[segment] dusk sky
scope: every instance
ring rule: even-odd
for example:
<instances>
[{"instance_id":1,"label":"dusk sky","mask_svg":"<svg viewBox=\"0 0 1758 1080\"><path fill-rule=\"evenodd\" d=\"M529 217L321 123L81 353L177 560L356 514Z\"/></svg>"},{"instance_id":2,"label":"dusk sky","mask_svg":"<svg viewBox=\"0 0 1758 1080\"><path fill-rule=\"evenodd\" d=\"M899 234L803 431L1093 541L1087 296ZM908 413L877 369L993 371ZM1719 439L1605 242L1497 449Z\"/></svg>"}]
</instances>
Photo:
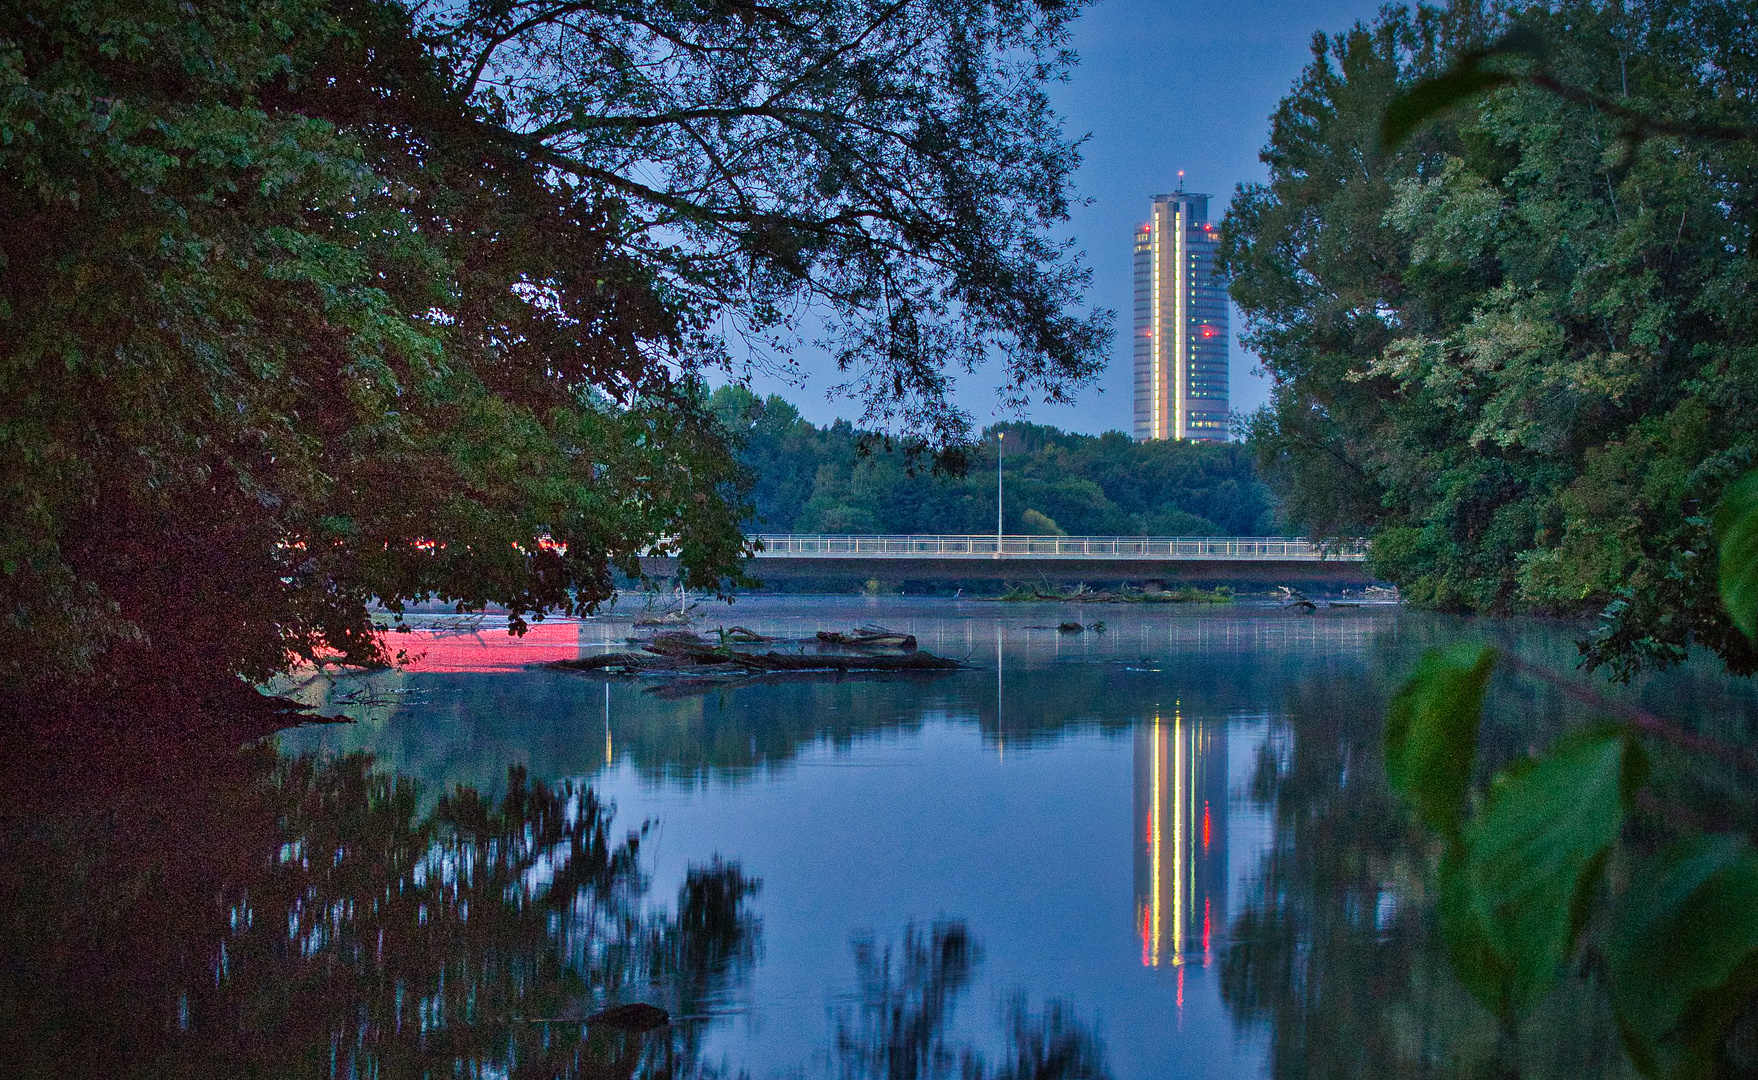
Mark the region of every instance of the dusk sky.
<instances>
[{"instance_id":1,"label":"dusk sky","mask_svg":"<svg viewBox=\"0 0 1758 1080\"><path fill-rule=\"evenodd\" d=\"M1186 190L1211 194L1211 216L1219 220L1237 184L1266 177L1257 153L1267 138L1268 118L1309 59L1313 31L1338 32L1358 20L1370 20L1381 5L1371 0L1236 0L1228 5L1186 0L1101 0L1076 22L1073 44L1082 59L1068 83L1052 90L1071 134L1090 133L1075 188L1092 203L1074 210L1070 229L1095 272L1089 302L1116 312L1116 333L1107 372L1071 406L1030 408L1025 418L1075 431L1130 430L1132 412L1130 356L1131 228L1146 217L1150 196L1176 188L1178 169L1184 169ZM804 355L808 379L802 387L760 377L753 389L781 393L815 423L859 415L859 406L847 400L825 400L835 373ZM1267 383L1251 374L1256 360L1235 342L1232 355L1231 408L1248 412L1266 401ZM956 397L981 426L1013 416L997 408L989 371L961 378Z\"/></svg>"}]
</instances>

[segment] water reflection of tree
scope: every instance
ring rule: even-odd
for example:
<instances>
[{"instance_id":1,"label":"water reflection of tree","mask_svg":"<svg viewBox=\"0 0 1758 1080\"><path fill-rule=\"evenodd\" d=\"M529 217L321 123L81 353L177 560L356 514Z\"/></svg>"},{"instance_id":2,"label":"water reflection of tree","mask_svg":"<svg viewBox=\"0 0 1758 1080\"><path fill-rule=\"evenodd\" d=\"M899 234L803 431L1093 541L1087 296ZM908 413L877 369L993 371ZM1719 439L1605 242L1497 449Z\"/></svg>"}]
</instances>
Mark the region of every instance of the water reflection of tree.
<instances>
[{"instance_id":1,"label":"water reflection of tree","mask_svg":"<svg viewBox=\"0 0 1758 1080\"><path fill-rule=\"evenodd\" d=\"M8 791L0 842L0 942L9 961L0 984L0 1047L10 1076L499 1076L522 1077L681 1075L695 1071L700 1024L680 1023L641 1038L583 1025L583 1017L614 1001L653 1001L680 1017L704 1014L748 970L757 928L744 902L757 886L733 863L691 869L673 917L650 909L637 859L640 837L612 838L610 816L589 791L533 784L515 770L498 802L462 789L421 817L414 784L374 769L366 757L281 760L257 749L200 763L155 761Z\"/></svg>"},{"instance_id":2,"label":"water reflection of tree","mask_svg":"<svg viewBox=\"0 0 1758 1080\"><path fill-rule=\"evenodd\" d=\"M1364 687L1360 681L1316 678L1300 682L1289 700L1287 725L1263 748L1254 778L1253 799L1274 807L1276 834L1232 928L1233 943L1223 965L1223 996L1237 1019L1265 1024L1273 1077L1587 1077L1624 1075L1609 1015L1593 986L1584 980L1564 988L1510 1042L1453 979L1441 948L1430 897L1434 851L1386 789L1380 746L1383 688Z\"/></svg>"},{"instance_id":3,"label":"water reflection of tree","mask_svg":"<svg viewBox=\"0 0 1758 1080\"><path fill-rule=\"evenodd\" d=\"M1006 670L1004 716L997 713L997 681L992 668L939 679L914 678L781 680L720 689L677 700L644 693L640 683L612 683L612 746L616 762L629 762L647 778L682 784L744 780L767 769L784 768L809 747L825 745L841 750L879 734L912 732L938 717L973 724L987 741L1015 749L1052 744L1075 730L1126 731L1161 699L1181 695L1187 714L1223 715L1234 710L1257 711L1283 681L1295 677L1303 658L1249 653L1205 656L1202 661L1141 670L1136 652L1091 663L1049 663ZM523 761L539 775L588 775L604 765L605 743L600 727L607 687L603 679L546 671L467 676L415 673L405 677L410 704L385 719L333 732L336 747L367 749L401 773L419 776L429 791L469 782L485 790L498 784L508 762Z\"/></svg>"},{"instance_id":4,"label":"water reflection of tree","mask_svg":"<svg viewBox=\"0 0 1758 1080\"><path fill-rule=\"evenodd\" d=\"M1109 1080L1100 1039L1063 1003L1052 999L1041 1013L1033 1014L1023 993L1013 996L1002 1017L1008 1051L1001 1065L989 1070L977 1049L953 1041L950 1030L957 1001L969 987L981 952L962 920L936 922L926 936L912 925L906 929L901 946L879 945L869 938L858 939L854 946L858 984L853 999L836 1010L836 1074L844 1080L932 1080L944 1077L977 1080Z\"/></svg>"}]
</instances>

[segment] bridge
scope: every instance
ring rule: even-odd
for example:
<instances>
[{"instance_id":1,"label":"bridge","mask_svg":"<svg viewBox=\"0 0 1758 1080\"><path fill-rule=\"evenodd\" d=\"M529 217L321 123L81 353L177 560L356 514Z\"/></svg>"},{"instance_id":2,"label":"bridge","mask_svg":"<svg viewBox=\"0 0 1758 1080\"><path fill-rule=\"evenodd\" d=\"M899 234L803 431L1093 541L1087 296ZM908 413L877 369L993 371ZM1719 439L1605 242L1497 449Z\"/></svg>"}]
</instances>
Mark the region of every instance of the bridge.
<instances>
[{"instance_id":1,"label":"bridge","mask_svg":"<svg viewBox=\"0 0 1758 1080\"><path fill-rule=\"evenodd\" d=\"M1280 537L1146 537L1076 536L760 534L751 538L761 544L748 570L757 579L773 584L829 579L899 581L997 580L1008 581L1132 581L1152 584L1245 582L1267 584L1326 582L1342 585L1372 583L1364 563L1366 546L1358 540L1326 544ZM672 571L672 559L643 558L647 573L663 576Z\"/></svg>"}]
</instances>

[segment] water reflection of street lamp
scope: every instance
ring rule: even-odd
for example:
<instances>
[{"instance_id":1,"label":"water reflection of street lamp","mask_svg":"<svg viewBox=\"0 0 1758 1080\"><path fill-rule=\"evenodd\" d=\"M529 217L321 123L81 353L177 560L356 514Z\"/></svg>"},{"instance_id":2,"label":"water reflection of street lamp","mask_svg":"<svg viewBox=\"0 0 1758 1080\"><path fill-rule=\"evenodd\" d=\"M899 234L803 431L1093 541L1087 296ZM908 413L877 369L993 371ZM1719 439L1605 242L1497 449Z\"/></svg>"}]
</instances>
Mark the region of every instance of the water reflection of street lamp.
<instances>
[{"instance_id":1,"label":"water reflection of street lamp","mask_svg":"<svg viewBox=\"0 0 1758 1080\"><path fill-rule=\"evenodd\" d=\"M1005 432L997 432L997 461L998 465L997 480L997 546L995 554L995 559L1000 559L1002 554L1003 520L1003 478L1004 444Z\"/></svg>"}]
</instances>

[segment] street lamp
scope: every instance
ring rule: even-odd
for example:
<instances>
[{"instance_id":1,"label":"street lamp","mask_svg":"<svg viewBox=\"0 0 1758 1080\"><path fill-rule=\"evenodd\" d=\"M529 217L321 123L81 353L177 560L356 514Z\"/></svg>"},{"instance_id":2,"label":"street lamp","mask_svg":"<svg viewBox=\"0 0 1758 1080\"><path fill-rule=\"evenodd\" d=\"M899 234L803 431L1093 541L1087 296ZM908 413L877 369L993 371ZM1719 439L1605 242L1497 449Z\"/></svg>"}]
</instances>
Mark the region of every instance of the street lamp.
<instances>
[{"instance_id":1,"label":"street lamp","mask_svg":"<svg viewBox=\"0 0 1758 1080\"><path fill-rule=\"evenodd\" d=\"M995 558L1000 560L1002 553L1003 521L1003 479L1004 445L1005 432L997 432L997 544Z\"/></svg>"}]
</instances>

